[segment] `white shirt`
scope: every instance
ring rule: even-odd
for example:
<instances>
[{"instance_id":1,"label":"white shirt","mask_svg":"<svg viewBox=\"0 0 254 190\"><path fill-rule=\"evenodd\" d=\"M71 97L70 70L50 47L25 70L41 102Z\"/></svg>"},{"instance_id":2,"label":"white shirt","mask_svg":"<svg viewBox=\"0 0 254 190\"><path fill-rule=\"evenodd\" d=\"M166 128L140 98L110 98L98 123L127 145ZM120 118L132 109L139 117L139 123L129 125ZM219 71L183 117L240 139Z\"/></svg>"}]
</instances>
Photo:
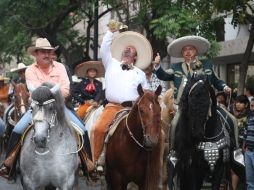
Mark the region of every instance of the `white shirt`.
<instances>
[{"instance_id":1,"label":"white shirt","mask_svg":"<svg viewBox=\"0 0 254 190\"><path fill-rule=\"evenodd\" d=\"M110 47L113 37L113 33L109 31L108 31L104 37L102 42L100 51L102 59L102 62L105 68L105 91L106 99L110 102L117 103L121 103L127 101L135 101L138 97L139 95L137 91L137 87L140 83L144 89L148 89L149 87L147 83L145 73L140 69L134 66L134 68L130 70L122 70L121 66L121 62L120 62L114 58L112 58Z\"/></svg>"}]
</instances>

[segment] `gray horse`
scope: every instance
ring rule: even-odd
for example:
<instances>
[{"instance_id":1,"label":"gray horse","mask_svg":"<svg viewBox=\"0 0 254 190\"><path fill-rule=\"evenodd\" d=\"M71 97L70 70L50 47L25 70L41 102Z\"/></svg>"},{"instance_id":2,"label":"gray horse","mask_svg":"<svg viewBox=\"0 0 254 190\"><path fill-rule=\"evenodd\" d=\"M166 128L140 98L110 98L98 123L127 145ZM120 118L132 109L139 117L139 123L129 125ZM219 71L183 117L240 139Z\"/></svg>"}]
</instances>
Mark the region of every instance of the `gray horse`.
<instances>
[{"instance_id":1,"label":"gray horse","mask_svg":"<svg viewBox=\"0 0 254 190\"><path fill-rule=\"evenodd\" d=\"M65 114L65 110L64 101L58 86L53 86L48 83L44 83L32 92L32 103L31 103L33 127L28 133L24 141L21 151L20 160L21 180L24 190L34 190L40 187L44 187L50 184L62 190L72 190L76 182L76 177L78 165L78 148L74 133L68 122L68 118Z\"/></svg>"}]
</instances>

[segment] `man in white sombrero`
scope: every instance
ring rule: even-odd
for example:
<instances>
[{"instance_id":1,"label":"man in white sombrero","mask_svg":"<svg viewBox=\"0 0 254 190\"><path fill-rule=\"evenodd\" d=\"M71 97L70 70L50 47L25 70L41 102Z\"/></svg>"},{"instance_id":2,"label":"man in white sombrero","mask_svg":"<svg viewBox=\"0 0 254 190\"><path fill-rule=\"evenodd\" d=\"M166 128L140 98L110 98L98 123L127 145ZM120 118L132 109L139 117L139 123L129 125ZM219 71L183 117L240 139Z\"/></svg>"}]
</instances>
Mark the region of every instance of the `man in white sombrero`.
<instances>
[{"instance_id":1,"label":"man in white sombrero","mask_svg":"<svg viewBox=\"0 0 254 190\"><path fill-rule=\"evenodd\" d=\"M211 85L212 85L219 91L223 91L227 93L231 93L231 88L228 87L225 82L219 79L216 75L213 69L213 64L208 60L199 60L197 56L207 53L210 48L210 44L208 40L200 36L184 36L173 41L169 44L167 50L169 55L173 57L182 57L184 61L177 63L171 65L170 69L165 72L160 65L160 61L156 62L155 63L156 74L159 79L166 81L171 81L172 86L170 87L174 88L174 103L176 111L177 111L174 118L172 122L171 133L171 149L173 147L175 128L177 122L180 114L178 110L178 104L182 95L185 86L188 79L192 76L194 72L200 73L205 73Z\"/></svg>"},{"instance_id":2,"label":"man in white sombrero","mask_svg":"<svg viewBox=\"0 0 254 190\"><path fill-rule=\"evenodd\" d=\"M64 98L68 97L70 93L70 82L64 65L58 62L52 60L51 51L55 51L57 47L52 47L49 41L45 38L37 38L34 46L29 47L27 51L35 58L35 62L27 68L25 73L27 86L30 92L32 91L46 82L49 82L57 86L61 92ZM19 151L21 147L20 140L23 133L32 121L32 111L30 108L22 117L19 121L15 126L12 132L8 145L6 154L6 158L0 168L0 176L10 179L12 171L15 167L15 159L17 159ZM65 113L69 117L71 122L75 123L78 128L84 139L89 139L84 125L80 120L69 108L65 107ZM93 171L93 165L89 158L88 152L90 151L90 145L85 144L79 153L84 171L87 167Z\"/></svg>"},{"instance_id":3,"label":"man in white sombrero","mask_svg":"<svg viewBox=\"0 0 254 190\"><path fill-rule=\"evenodd\" d=\"M113 40L114 32L119 30L114 21L110 21L108 25L109 29L103 39L100 51L102 59L102 62L105 68L105 97L109 103L106 105L102 114L97 121L94 126L91 134L95 135L91 137L93 140L93 161L98 165L97 169L99 170L103 169L100 165L104 164L98 161L103 148L104 138L106 132L117 111L127 106L132 106L132 102L136 100L138 96L137 87L140 83L144 89L148 89L145 73L141 70L149 66L152 60L152 49L150 44L144 36L136 32L129 31L120 33Z\"/></svg>"},{"instance_id":4,"label":"man in white sombrero","mask_svg":"<svg viewBox=\"0 0 254 190\"><path fill-rule=\"evenodd\" d=\"M98 77L103 77L105 72L105 70L101 62L102 61L87 61L76 66L75 68L75 72L80 78L81 76L81 81L78 86L75 94L76 96L74 97L80 104L77 110L77 115L82 119L84 118L88 109L92 106L97 107L99 104L102 97L103 89L103 87L102 82L96 79Z\"/></svg>"},{"instance_id":5,"label":"man in white sombrero","mask_svg":"<svg viewBox=\"0 0 254 190\"><path fill-rule=\"evenodd\" d=\"M186 36L177 39L170 43L167 48L169 56L176 57L183 57L183 62L176 63L171 65L170 69L166 72L159 66L160 62L156 62L156 74L159 79L166 81L172 81L175 89L174 97L176 106L178 104L182 94L185 85L189 77L192 76L193 72L202 72L207 74L209 81L216 89L220 91L224 91L227 93L231 93L231 88L228 87L225 82L219 79L216 75L213 69L213 66L211 62L207 60L199 60L197 56L207 53L210 48L210 44L208 40L202 37L198 36Z\"/></svg>"}]
</instances>

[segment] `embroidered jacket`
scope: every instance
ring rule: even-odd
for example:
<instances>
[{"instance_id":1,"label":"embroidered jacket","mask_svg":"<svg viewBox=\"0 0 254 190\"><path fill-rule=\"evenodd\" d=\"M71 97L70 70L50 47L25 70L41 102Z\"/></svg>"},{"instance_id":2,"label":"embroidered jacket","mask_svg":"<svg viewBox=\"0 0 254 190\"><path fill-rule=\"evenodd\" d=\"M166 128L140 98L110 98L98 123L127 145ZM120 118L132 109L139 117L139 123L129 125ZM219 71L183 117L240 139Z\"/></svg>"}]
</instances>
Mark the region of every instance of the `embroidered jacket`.
<instances>
[{"instance_id":1,"label":"embroidered jacket","mask_svg":"<svg viewBox=\"0 0 254 190\"><path fill-rule=\"evenodd\" d=\"M171 64L171 68L166 71L168 72L164 71L160 66L155 72L157 76L160 80L168 81L172 81L173 82L175 103L178 104L180 100L182 93L188 79L188 78L192 77L193 71L188 71L186 63L182 62L179 63ZM224 81L220 80L216 75L213 69L213 66L211 62L207 60L198 60L202 63L200 68L196 71L201 71L205 73L208 77L208 79L211 85L215 87L218 91L222 91L226 85Z\"/></svg>"},{"instance_id":2,"label":"embroidered jacket","mask_svg":"<svg viewBox=\"0 0 254 190\"><path fill-rule=\"evenodd\" d=\"M75 98L78 102L83 103L84 103L85 100L89 100L92 99L96 101L97 102L101 99L102 95L102 82L101 82L98 80L94 79L93 84L94 82L95 89L96 90L92 92L88 92L86 89L86 87L89 83L90 85L90 80L87 78L82 78L82 80L77 87L76 90L75 94L76 94ZM78 97L77 95L78 93Z\"/></svg>"}]
</instances>

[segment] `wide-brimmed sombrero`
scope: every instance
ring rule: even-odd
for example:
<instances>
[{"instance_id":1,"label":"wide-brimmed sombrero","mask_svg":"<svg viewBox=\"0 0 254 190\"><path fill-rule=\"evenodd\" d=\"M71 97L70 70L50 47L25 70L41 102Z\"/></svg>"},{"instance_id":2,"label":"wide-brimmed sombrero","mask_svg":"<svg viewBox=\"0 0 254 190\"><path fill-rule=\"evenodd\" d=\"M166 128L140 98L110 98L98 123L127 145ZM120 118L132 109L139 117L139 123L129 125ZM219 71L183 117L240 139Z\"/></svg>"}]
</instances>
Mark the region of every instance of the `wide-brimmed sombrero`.
<instances>
[{"instance_id":1,"label":"wide-brimmed sombrero","mask_svg":"<svg viewBox=\"0 0 254 190\"><path fill-rule=\"evenodd\" d=\"M139 33L131 31L127 31L121 33L114 38L112 43L111 48L112 57L120 61L122 56L123 51L126 47L131 46L135 47L135 48L137 52L137 59L135 65L136 66L141 69L146 69L151 63L153 55L153 51L150 43L144 36Z\"/></svg>"},{"instance_id":2,"label":"wide-brimmed sombrero","mask_svg":"<svg viewBox=\"0 0 254 190\"><path fill-rule=\"evenodd\" d=\"M9 71L13 72L17 72L23 70L24 70L28 67L23 63L18 63L17 67L15 68L13 68Z\"/></svg>"},{"instance_id":3,"label":"wide-brimmed sombrero","mask_svg":"<svg viewBox=\"0 0 254 190\"><path fill-rule=\"evenodd\" d=\"M207 52L210 48L210 44L208 40L200 36L186 36L179 38L173 41L168 45L167 50L169 55L173 57L182 57L182 48L188 45L190 45L194 46L197 50L199 55L201 55Z\"/></svg>"},{"instance_id":4,"label":"wide-brimmed sombrero","mask_svg":"<svg viewBox=\"0 0 254 190\"><path fill-rule=\"evenodd\" d=\"M27 49L27 52L31 54L32 55L34 55L34 52L39 49L54 50L58 49L59 46L53 47L52 47L49 41L45 38L37 38L35 44L35 46L32 46Z\"/></svg>"},{"instance_id":5,"label":"wide-brimmed sombrero","mask_svg":"<svg viewBox=\"0 0 254 190\"><path fill-rule=\"evenodd\" d=\"M104 66L103 66L101 61L86 61L88 62L84 62L80 64L75 67L75 74L79 77L86 77L87 75L87 71L92 68L97 70L97 77L103 77L105 73L105 71Z\"/></svg>"}]
</instances>

